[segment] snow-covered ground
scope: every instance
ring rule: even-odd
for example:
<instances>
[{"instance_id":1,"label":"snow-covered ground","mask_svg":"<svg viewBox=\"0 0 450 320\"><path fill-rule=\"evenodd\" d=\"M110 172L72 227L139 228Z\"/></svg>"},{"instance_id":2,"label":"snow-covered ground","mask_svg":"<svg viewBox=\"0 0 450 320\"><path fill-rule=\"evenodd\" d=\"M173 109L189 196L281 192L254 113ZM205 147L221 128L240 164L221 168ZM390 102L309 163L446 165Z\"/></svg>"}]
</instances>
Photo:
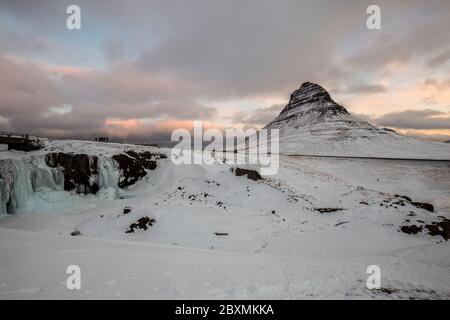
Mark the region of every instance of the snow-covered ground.
<instances>
[{"instance_id":1,"label":"snow-covered ground","mask_svg":"<svg viewBox=\"0 0 450 320\"><path fill-rule=\"evenodd\" d=\"M27 157L38 157L50 151L77 152L107 158L116 153L131 149L164 152L170 156L158 161L158 166L136 184L122 191L119 199L95 195L76 195L59 189L43 188L30 193L15 214L3 214L0 219L0 298L299 298L449 298L450 245L442 237L428 235L426 230L412 236L399 231L401 225L424 225L439 221L439 216L450 218L450 163L444 162L322 158L318 157L281 156L278 174L257 181L235 176L219 159L215 165L176 165L171 162L170 150L115 144L63 140L47 142L46 150L27 153L2 151L0 158L22 160ZM65 286L66 266L76 264L82 268L82 290L68 291ZM366 288L366 270L369 265L379 265L383 290L372 291ZM414 201L433 203L434 213L416 207L409 203L398 205L395 194L406 195ZM147 229L126 233L130 225L143 217L155 218L155 223ZM80 230L81 236L69 236L73 230ZM319 212L322 208L339 209L333 212ZM124 214L124 207L131 207L131 212Z\"/></svg>"},{"instance_id":2,"label":"snow-covered ground","mask_svg":"<svg viewBox=\"0 0 450 320\"><path fill-rule=\"evenodd\" d=\"M436 258L443 254L440 246L422 246L401 250L393 250L382 255L373 256L333 257L327 258L256 254L245 254L123 241L100 240L82 237L59 236L0 228L0 299L226 299L315 299L322 298L349 299L436 298L448 298L448 260ZM366 289L366 266L375 263L382 267L382 286L395 292ZM66 290L66 267L74 264L81 266L81 290Z\"/></svg>"}]
</instances>

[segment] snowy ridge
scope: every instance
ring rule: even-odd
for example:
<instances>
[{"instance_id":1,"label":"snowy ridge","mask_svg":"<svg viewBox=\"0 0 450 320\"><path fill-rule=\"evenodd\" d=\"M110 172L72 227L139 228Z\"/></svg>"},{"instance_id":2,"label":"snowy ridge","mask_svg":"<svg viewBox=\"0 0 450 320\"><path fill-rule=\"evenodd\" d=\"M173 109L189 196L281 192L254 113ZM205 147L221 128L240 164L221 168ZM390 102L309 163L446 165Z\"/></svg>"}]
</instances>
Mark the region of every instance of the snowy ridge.
<instances>
[{"instance_id":1,"label":"snowy ridge","mask_svg":"<svg viewBox=\"0 0 450 320\"><path fill-rule=\"evenodd\" d=\"M350 114L345 108L334 101L326 90L319 85L307 82L292 94L289 102L277 117L263 128L268 129L280 129L280 154L289 154L335 156L364 157L450 160L450 148L445 144L438 142L426 142L403 136L389 129L377 127Z\"/></svg>"}]
</instances>

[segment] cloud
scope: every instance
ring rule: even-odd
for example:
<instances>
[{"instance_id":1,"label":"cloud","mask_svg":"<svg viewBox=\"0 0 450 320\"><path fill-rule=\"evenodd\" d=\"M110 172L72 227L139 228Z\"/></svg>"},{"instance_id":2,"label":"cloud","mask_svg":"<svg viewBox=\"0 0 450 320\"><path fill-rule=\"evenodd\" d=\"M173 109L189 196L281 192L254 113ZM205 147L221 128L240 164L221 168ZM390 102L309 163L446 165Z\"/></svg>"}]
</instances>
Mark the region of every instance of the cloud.
<instances>
[{"instance_id":1,"label":"cloud","mask_svg":"<svg viewBox=\"0 0 450 320\"><path fill-rule=\"evenodd\" d=\"M76 71L62 66L51 67L17 59L0 57L0 74L8 76L0 76L0 114L2 126L12 131L54 135L62 137L92 137L110 129L112 123L106 120L113 118L119 121L128 121L128 119L152 119L156 121L163 121L167 119L194 120L208 120L217 116L217 109L211 106L206 106L195 101L191 86L176 79L165 79L147 74L141 75L127 64L103 71L84 69ZM115 136L124 136L128 134L126 127L117 126Z\"/></svg>"},{"instance_id":2,"label":"cloud","mask_svg":"<svg viewBox=\"0 0 450 320\"><path fill-rule=\"evenodd\" d=\"M407 110L400 112L389 113L379 117L371 119L378 125L404 129L450 129L450 114L435 110L427 109L425 110Z\"/></svg>"},{"instance_id":3,"label":"cloud","mask_svg":"<svg viewBox=\"0 0 450 320\"><path fill-rule=\"evenodd\" d=\"M260 108L252 112L247 112L239 111L234 113L231 117L232 122L235 124L244 124L248 126L257 125L263 125L267 124L273 120L280 112L284 105L276 104L266 108Z\"/></svg>"},{"instance_id":4,"label":"cloud","mask_svg":"<svg viewBox=\"0 0 450 320\"><path fill-rule=\"evenodd\" d=\"M408 130L403 132L403 134L412 137L422 140L435 141L445 142L446 141L450 141L450 132L447 134L437 134L415 130Z\"/></svg>"},{"instance_id":5,"label":"cloud","mask_svg":"<svg viewBox=\"0 0 450 320\"><path fill-rule=\"evenodd\" d=\"M438 67L444 64L448 61L450 60L450 50L445 50L447 51L442 52L435 56L431 58L426 62L429 67L433 68Z\"/></svg>"},{"instance_id":6,"label":"cloud","mask_svg":"<svg viewBox=\"0 0 450 320\"><path fill-rule=\"evenodd\" d=\"M17 62L11 60L0 56L0 90L0 116L11 118L12 123L16 121L18 117L33 117L43 111L50 107L59 105L63 103L63 96L58 83L33 64Z\"/></svg>"},{"instance_id":7,"label":"cloud","mask_svg":"<svg viewBox=\"0 0 450 320\"><path fill-rule=\"evenodd\" d=\"M387 87L383 85L377 84L372 84L358 83L360 84L355 84L348 87L347 92L350 93L356 94L367 93L371 94L374 93L380 93L385 92L387 91Z\"/></svg>"},{"instance_id":8,"label":"cloud","mask_svg":"<svg viewBox=\"0 0 450 320\"><path fill-rule=\"evenodd\" d=\"M376 98L393 97L403 83L397 77L423 80L416 72L417 66L430 67L427 72L441 91L449 89L441 75L449 55L450 1L381 1L383 30L370 31L366 27L366 8L372 1L355 1L249 0L210 1L206 0L178 1L140 0L131 1L111 0L106 4L102 1L77 0L82 12L82 30L74 32L65 28L66 8L72 1L42 0L38 1L0 1L0 114L1 124L14 130L49 133L55 136L91 136L105 130L113 130L116 135L130 136L129 130L118 123L140 123L139 127L166 121L188 121L194 119L214 121L228 121L231 112L214 106L212 100L223 106L228 101L241 101L271 97L271 101L282 101L304 81L316 81L342 96ZM265 108L270 102L253 112L244 105L230 117L232 122L252 126L264 125L278 114L277 106ZM445 94L433 100L435 109L446 99ZM160 137L166 134L149 130ZM113 119L117 125L104 124ZM405 66L401 73L396 72L400 66ZM424 98L434 97L432 92Z\"/></svg>"}]
</instances>

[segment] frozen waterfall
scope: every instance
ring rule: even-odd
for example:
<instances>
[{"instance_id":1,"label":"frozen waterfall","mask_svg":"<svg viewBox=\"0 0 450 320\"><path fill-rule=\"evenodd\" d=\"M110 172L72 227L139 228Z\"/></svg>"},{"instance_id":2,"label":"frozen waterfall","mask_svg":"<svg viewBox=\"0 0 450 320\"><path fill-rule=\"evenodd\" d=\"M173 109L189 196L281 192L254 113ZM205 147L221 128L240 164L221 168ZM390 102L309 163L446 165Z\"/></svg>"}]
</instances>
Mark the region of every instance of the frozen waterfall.
<instances>
[{"instance_id":1,"label":"frozen waterfall","mask_svg":"<svg viewBox=\"0 0 450 320\"><path fill-rule=\"evenodd\" d=\"M65 193L69 196L68 192L64 191L64 178L63 167L51 168L46 164L45 155L33 155L0 160L0 214L20 212L24 207L33 195L39 192L44 193L58 192ZM92 183L98 183L99 189L96 196L103 199L116 199L121 197L122 190L118 186L118 172L111 158L100 158L98 162L98 175L91 176ZM52 202L51 197L40 197L47 201Z\"/></svg>"}]
</instances>

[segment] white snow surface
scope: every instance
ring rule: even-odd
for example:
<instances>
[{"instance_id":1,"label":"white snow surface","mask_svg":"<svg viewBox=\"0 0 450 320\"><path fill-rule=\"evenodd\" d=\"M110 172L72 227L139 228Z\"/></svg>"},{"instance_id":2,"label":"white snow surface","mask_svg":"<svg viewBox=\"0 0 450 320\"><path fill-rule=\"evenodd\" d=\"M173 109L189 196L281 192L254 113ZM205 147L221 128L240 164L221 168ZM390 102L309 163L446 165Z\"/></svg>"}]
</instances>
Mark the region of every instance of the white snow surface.
<instances>
[{"instance_id":1,"label":"white snow surface","mask_svg":"<svg viewBox=\"0 0 450 320\"><path fill-rule=\"evenodd\" d=\"M398 231L400 226L438 221L438 216L450 217L450 166L448 162L359 159L340 159L281 155L279 173L260 181L252 181L243 176L237 177L218 159L215 165L175 165L170 161L170 150L130 145L67 140L47 141L44 150L27 153L9 151L0 153L1 160L27 161L51 151L73 152L100 156L106 161L114 154L132 149L166 153L169 157L158 161L158 167L136 184L121 192L119 197L109 197L71 194L56 187L24 193L23 205L15 214L0 214L0 299L73 299L223 299L299 299L342 299L403 298L450 299L450 245L443 238L422 232L412 236ZM66 268L72 264L80 265L82 272L82 290L69 290L65 288ZM434 214L408 204L404 206L389 205L397 200L394 194L406 195L417 201L432 203L436 208ZM379 265L383 290L366 289L366 270L369 265ZM145 216L156 220L147 230L125 233L130 224ZM105 168L105 185L115 184L114 171L108 164ZM339 208L344 210L321 214L315 208ZM73 230L80 230L81 236L69 236ZM122 213L126 205L132 208L129 214Z\"/></svg>"}]
</instances>

